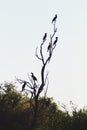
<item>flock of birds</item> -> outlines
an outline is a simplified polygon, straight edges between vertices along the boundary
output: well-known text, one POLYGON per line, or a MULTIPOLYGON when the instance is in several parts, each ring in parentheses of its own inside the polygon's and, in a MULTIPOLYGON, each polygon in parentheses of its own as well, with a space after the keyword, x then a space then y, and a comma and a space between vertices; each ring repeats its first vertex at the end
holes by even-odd
MULTIPOLYGON (((53 19, 52 18, 52 23, 55 23, 57 18, 57 13, 53 19)), ((53 41, 53 46, 55 46, 58 40, 58 37, 56 37, 54 43, 53 41)), ((43 43, 45 41, 47 37, 47 33, 45 33, 43 39, 43 43)), ((51 46, 51 44, 49 44, 47 50, 48 52, 50 50, 51 46)))
MULTIPOLYGON (((38 80, 37 79, 31 71, 31 76, 34 82, 38 80)), ((28 82, 24 81, 22 87, 22 92, 24 90, 27 83, 28 82)))
MULTIPOLYGON (((34 82, 38 80, 37 79, 33 73, 31 71, 31 76, 34 82)), ((27 83, 28 82, 24 81, 22 87, 22 92, 24 90, 27 83)), ((55 23, 57 18, 57 13, 53 19, 52 18, 52 23, 55 23)), ((55 46, 58 40, 58 37, 56 37, 53 43, 53 47, 54 46, 55 46)), ((52 44, 49 44, 47 48, 47 52, 48 51, 51 49, 52 45, 52 44)), ((43 43, 45 41, 47 37, 47 33, 45 33, 43 39, 43 43)))

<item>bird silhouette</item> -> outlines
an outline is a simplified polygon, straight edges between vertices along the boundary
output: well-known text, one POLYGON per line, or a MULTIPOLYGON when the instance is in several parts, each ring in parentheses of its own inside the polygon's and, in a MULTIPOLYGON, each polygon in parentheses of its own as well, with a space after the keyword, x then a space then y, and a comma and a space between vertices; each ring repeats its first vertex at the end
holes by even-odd
POLYGON ((52 21, 52 23, 56 21, 57 17, 57 14, 56 14, 52 21))
POLYGON ((54 40, 53 46, 55 46, 58 40, 58 37, 56 37, 55 42, 54 40))
POLYGON ((45 33, 43 39, 43 41, 45 41, 47 36, 47 33, 45 33))
POLYGON ((26 85, 26 81, 24 81, 24 84, 22 86, 22 91, 23 91, 26 85))
POLYGON ((50 42, 47 48, 47 52, 48 51, 51 49, 51 45, 50 42))
POLYGON ((31 76, 34 81, 37 81, 37 79, 31 71, 31 76))

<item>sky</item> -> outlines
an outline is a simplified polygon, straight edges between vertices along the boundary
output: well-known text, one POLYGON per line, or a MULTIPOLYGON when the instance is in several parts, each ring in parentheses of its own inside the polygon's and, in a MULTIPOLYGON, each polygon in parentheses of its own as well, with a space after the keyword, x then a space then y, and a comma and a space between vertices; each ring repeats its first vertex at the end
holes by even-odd
POLYGON ((34 72, 37 77, 39 77, 40 67, 41 69, 41 64, 39 60, 35 56, 35 50, 37 46, 39 46, 42 41, 42 38, 45 32, 46 32, 50 35, 52 31, 52 27, 51 20, 57 13, 58 17, 56 25, 58 29, 57 35, 59 38, 56 48, 54 52, 50 63, 47 67, 47 71, 49 72, 49 87, 47 95, 54 98, 55 102, 61 102, 67 104, 72 101, 80 107, 83 107, 87 105, 87 35, 86 37, 87 31, 87 1, 85 0, 41 0, 36 0, 38 1, 32 0, 14 0, 16 1, 8 0, 0 1, 0 83, 4 83, 4 81, 9 81, 7 82, 15 81, 15 77, 21 78, 23 79, 27 79, 27 73, 34 72))

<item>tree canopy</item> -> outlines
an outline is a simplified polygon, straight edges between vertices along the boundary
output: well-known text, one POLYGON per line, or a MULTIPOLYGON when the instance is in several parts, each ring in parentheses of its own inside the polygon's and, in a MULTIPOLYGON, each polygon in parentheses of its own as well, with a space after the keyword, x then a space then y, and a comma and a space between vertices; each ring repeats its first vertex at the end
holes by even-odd
MULTIPOLYGON (((3 130, 29 130, 29 127, 31 123, 33 112, 32 106, 30 105, 29 104, 29 97, 26 95, 21 94, 21 93, 16 90, 16 86, 11 83, 5 83, 5 84, 1 86, 0 91, 0 129, 3 130)), ((69 114, 69 112, 65 112, 58 108, 60 107, 54 102, 52 98, 46 97, 40 97, 39 100, 38 117, 36 122, 36 126, 35 130, 84 130, 82 129, 86 130, 87 128, 87 110, 82 109, 78 111, 74 110, 73 109, 72 114, 69 114)), ((33 100, 32 98, 32 102, 33 104, 33 100)))

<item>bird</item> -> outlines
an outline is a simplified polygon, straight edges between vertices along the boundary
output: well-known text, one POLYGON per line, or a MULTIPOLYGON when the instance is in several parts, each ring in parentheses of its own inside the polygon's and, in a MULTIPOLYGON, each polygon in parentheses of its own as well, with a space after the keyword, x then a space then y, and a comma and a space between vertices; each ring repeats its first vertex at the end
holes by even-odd
POLYGON ((24 81, 24 84, 22 86, 22 91, 23 91, 26 85, 26 81, 24 81))
POLYGON ((31 71, 31 76, 34 81, 37 81, 37 79, 31 71))
POLYGON ((57 14, 55 14, 55 16, 52 21, 52 23, 56 21, 57 17, 57 14))
POLYGON ((51 47, 51 46, 50 42, 47 48, 47 51, 49 51, 51 47))
POLYGON ((47 33, 45 33, 43 39, 43 41, 45 41, 47 36, 47 33))
POLYGON ((55 42, 54 40, 53 46, 55 46, 58 40, 58 37, 56 37, 55 42))

